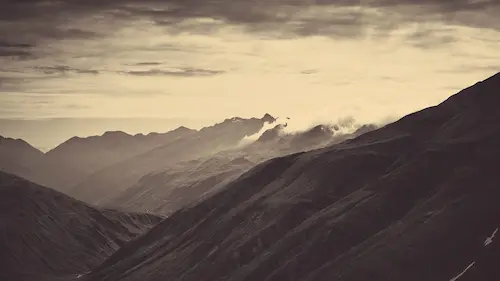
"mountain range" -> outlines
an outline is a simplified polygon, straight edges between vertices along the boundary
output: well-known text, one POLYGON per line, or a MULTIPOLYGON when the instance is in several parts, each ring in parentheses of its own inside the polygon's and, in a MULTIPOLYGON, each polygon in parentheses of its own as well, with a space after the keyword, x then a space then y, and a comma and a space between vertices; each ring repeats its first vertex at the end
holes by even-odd
MULTIPOLYGON (((209 195, 258 163, 275 157, 337 143, 369 130, 376 129, 375 125, 357 126, 358 130, 348 133, 339 125, 318 125, 302 132, 285 132, 286 124, 281 124, 268 113, 261 118, 246 119, 237 117, 229 118, 215 125, 197 130, 181 127, 163 134, 154 133, 133 136, 122 132, 107 132, 100 136, 94 136, 85 138, 73 137, 55 148, 43 154, 22 141, 25 154, 37 156, 29 159, 21 157, 10 162, 4 170, 25 178, 42 185, 50 187, 91 204, 127 210, 168 214, 187 204, 195 202, 209 195), (17 162, 27 165, 29 169, 22 169, 15 167, 17 162)), ((5 151, 9 151, 9 145, 5 145, 5 151)))
MULTIPOLYGON (((1 229, 0 274, 7 280, 159 281, 164 280, 200 281, 279 281, 448 280, 453 281, 500 280, 500 245, 495 237, 500 227, 500 175, 497 170, 500 163, 500 73, 459 92, 439 104, 411 114, 383 127, 367 124, 345 133, 339 125, 318 125, 303 132, 287 133, 286 126, 267 114, 262 118, 245 119, 236 117, 197 131, 185 128, 142 151, 119 160, 99 161, 100 154, 107 153, 106 159, 129 153, 128 149, 119 150, 114 140, 100 150, 89 149, 73 160, 86 156, 90 159, 77 172, 85 175, 66 186, 53 187, 88 203, 83 202, 9 174, 0 174, 1 229), (98 157, 94 168, 92 152, 98 157)), ((2 161, 2 169, 25 174, 30 181, 38 180, 46 159, 21 140, 2 139, 2 143, 18 150, 0 150, 12 160, 2 161)), ((66 144, 67 153, 79 154, 66 144)), ((124 136, 118 132, 107 136, 124 136)), ((73 139, 68 142, 89 140, 73 139)))
POLYGON ((198 204, 179 210, 140 238, 126 245, 83 279, 100 281, 219 280, 302 280, 358 280, 500 280, 498 241, 487 243, 500 224, 500 195, 498 167, 500 163, 500 111, 496 108, 500 101, 500 73, 462 91, 440 104, 406 116, 396 122, 333 146, 272 159, 258 165, 198 204))
MULTIPOLYGON (((108 168, 112 171, 112 166, 126 165, 127 161, 133 162, 140 161, 142 153, 144 158, 148 157, 147 152, 158 157, 161 162, 166 155, 156 153, 163 149, 169 152, 186 142, 192 144, 196 151, 191 148, 184 152, 179 148, 176 159, 185 154, 192 153, 202 154, 219 147, 230 146, 237 142, 246 135, 251 135, 259 131, 266 122, 274 122, 274 118, 267 113, 263 118, 241 119, 228 119, 221 123, 198 131, 181 126, 174 130, 164 133, 156 133, 131 135, 118 131, 109 131, 100 136, 93 136, 84 138, 74 137, 68 140, 44 154, 22 140, 16 140, 5 138, 0 139, 0 169, 20 176, 43 185, 51 187, 69 194, 71 189, 78 190, 76 186, 103 169, 108 168), (197 142, 204 145, 196 145, 197 142)), ((152 167, 156 164, 147 163, 152 167)), ((170 154, 165 158, 171 158, 170 154)))

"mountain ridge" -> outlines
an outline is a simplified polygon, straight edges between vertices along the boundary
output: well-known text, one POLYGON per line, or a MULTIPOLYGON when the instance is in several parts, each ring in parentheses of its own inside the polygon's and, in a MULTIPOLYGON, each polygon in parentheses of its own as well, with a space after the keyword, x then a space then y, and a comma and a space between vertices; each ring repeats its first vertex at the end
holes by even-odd
MULTIPOLYGON (((2 169, 43 185, 52 187, 67 193, 72 186, 76 185, 95 172, 165 145, 196 134, 203 134, 221 126, 230 126, 233 122, 228 119, 218 124, 197 130, 192 129, 182 126, 164 133, 137 134, 133 135, 120 131, 107 131, 101 135, 85 137, 73 137, 45 153, 40 152, 38 156, 39 160, 25 168, 20 164, 16 167, 8 168, 14 165, 14 161, 6 162, 2 169)), ((260 119, 265 121, 276 120, 271 115, 267 114, 260 119)), ((250 119, 236 118, 240 120, 259 120, 256 118, 250 119)), ((30 164, 31 162, 25 159, 23 162, 30 164)))

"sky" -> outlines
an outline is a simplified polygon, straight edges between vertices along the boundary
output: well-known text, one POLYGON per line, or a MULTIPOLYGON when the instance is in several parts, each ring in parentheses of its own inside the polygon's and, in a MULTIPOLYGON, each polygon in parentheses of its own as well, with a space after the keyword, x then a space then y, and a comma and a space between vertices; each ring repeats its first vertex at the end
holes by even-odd
POLYGON ((398 117, 440 102, 458 91, 500 71, 500 1, 496 0, 315 0, 90 0, 84 1, 2 0, 0 12, 0 135, 25 138, 35 146, 46 149, 74 135, 82 136, 102 133, 107 130, 124 130, 131 133, 168 130, 181 124, 196 128, 234 116, 259 118, 267 112, 275 116, 291 116, 290 126, 299 129, 317 123, 334 122, 343 118, 354 118, 360 123, 371 123, 398 117))

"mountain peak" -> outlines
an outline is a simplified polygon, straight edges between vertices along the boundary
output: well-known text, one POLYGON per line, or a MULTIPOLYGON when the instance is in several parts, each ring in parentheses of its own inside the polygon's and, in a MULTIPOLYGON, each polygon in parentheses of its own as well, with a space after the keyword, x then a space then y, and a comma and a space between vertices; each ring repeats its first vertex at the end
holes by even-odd
POLYGON ((116 137, 123 136, 130 136, 130 135, 122 131, 107 131, 101 136, 105 137, 106 136, 110 137, 112 136, 116 137))
POLYGON ((260 119, 263 121, 269 123, 274 123, 276 120, 277 119, 273 117, 273 116, 268 113, 267 113, 260 119))

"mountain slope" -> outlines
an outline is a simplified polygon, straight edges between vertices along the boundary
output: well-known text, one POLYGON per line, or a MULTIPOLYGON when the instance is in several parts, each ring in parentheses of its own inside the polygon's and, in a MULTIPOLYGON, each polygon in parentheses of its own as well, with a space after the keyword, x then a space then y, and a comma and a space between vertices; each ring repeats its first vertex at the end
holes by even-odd
POLYGON ((96 204, 109 197, 112 197, 127 189, 135 184, 144 176, 152 172, 161 171, 178 162, 204 157, 235 146, 245 137, 259 132, 265 123, 272 123, 276 121, 269 113, 260 118, 243 119, 235 117, 209 127, 203 128, 196 133, 167 144, 121 162, 99 171, 89 177, 84 181, 68 191, 70 195, 82 200, 96 204))
POLYGON ((160 218, 152 215, 119 213, 111 210, 98 210, 56 191, 34 184, 16 176, 0 172, 0 279, 8 281, 21 280, 37 280, 44 276, 54 276, 72 274, 79 274, 88 271, 98 265, 126 242, 138 236, 159 222, 160 218))
POLYGON ((210 156, 173 164, 167 169, 149 174, 141 178, 137 184, 114 197, 100 203, 101 206, 119 207, 128 210, 166 214, 170 214, 178 209, 202 200, 206 198, 237 177, 254 166, 258 163, 280 156, 325 146, 330 143, 338 143, 347 139, 355 137, 375 126, 362 126, 360 130, 350 133, 335 132, 326 128, 328 126, 317 126, 311 129, 301 132, 287 134, 282 131, 283 124, 265 131, 255 142, 242 147, 226 150, 210 156))
POLYGON ((43 153, 22 140, 18 139, 6 138, 0 136, 0 171, 21 175, 30 179, 35 177, 37 168, 43 160, 43 153))
POLYGON ((499 253, 498 241, 485 242, 500 224, 500 175, 497 168, 500 164, 500 112, 496 109, 500 101, 500 73, 460 92, 439 105, 409 115, 392 124, 332 147, 273 159, 254 168, 231 183, 222 191, 193 207, 177 212, 139 239, 127 244, 88 276, 85 280, 108 281, 212 280, 239 281, 264 280, 271 281, 294 280, 308 281, 419 280, 500 280, 500 270, 497 265, 499 253))

